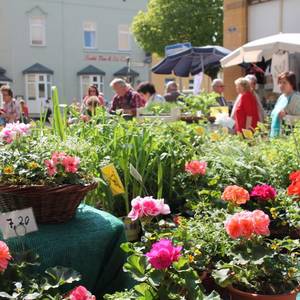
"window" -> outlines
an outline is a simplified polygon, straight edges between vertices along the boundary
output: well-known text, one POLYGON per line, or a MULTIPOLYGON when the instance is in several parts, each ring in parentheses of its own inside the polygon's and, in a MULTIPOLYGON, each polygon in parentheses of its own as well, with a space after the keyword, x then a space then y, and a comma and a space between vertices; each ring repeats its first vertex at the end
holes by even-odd
POLYGON ((27 100, 29 100, 33 101, 38 100, 42 101, 47 99, 51 99, 51 75, 41 74, 27 74, 26 77, 26 96, 27 100))
POLYGON ((97 48, 96 47, 96 23, 92 22, 85 22, 83 26, 84 32, 84 48, 93 49, 97 48))
POLYGON ((130 42, 130 35, 129 26, 127 25, 119 25, 118 40, 118 49, 122 51, 127 51, 131 49, 130 42))
POLYGON ((81 99, 82 99, 87 95, 88 89, 90 85, 94 85, 98 88, 99 92, 102 92, 103 94, 104 89, 104 85, 103 76, 97 75, 81 75, 80 77, 81 95, 81 99))
POLYGON ((30 20, 30 44, 33 46, 44 46, 46 45, 46 41, 45 26, 46 25, 45 21, 45 17, 31 17, 30 20))

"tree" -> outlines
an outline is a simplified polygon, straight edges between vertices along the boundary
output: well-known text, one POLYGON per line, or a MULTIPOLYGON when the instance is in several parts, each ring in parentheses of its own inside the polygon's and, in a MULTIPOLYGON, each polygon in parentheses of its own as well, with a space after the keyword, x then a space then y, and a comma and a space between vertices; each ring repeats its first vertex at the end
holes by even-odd
POLYGON ((132 27, 133 32, 138 43, 146 52, 156 53, 162 56, 166 45, 177 43, 191 42, 193 46, 200 46, 216 44, 222 44, 223 32, 223 0, 149 0, 148 8, 147 12, 140 11, 134 19, 132 27))

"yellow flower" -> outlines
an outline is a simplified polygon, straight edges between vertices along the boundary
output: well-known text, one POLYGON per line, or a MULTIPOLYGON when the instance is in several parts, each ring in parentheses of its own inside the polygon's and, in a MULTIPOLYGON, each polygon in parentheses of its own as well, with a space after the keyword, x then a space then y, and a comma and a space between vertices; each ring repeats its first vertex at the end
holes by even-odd
POLYGON ((30 162, 29 164, 28 162, 28 168, 31 170, 37 169, 39 167, 38 163, 34 162, 30 162))
POLYGON ((276 251, 278 249, 278 245, 276 244, 272 244, 271 247, 271 249, 276 251))
POLYGON ((11 166, 6 166, 8 167, 4 167, 3 172, 4 174, 8 175, 13 174, 14 170, 15 169, 11 166))
POLYGON ((217 132, 213 132, 211 135, 211 141, 216 142, 214 141, 219 141, 220 140, 220 136, 217 132))
POLYGON ((189 255, 189 261, 191 264, 194 260, 194 257, 191 255, 189 255))
POLYGON ((200 136, 203 136, 205 133, 205 129, 202 127, 198 127, 195 129, 196 133, 200 136))
POLYGON ((278 211, 277 213, 276 208, 271 208, 270 211, 273 218, 274 219, 276 219, 278 216, 278 211))

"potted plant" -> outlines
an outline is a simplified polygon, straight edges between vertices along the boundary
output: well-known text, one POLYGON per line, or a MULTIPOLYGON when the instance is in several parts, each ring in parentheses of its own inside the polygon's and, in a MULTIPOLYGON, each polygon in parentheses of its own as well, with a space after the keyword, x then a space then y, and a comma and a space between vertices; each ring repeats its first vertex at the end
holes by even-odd
POLYGON ((38 257, 29 252, 15 254, 11 254, 9 249, 5 242, 0 241, 0 298, 7 299, 50 299, 57 300, 80 299, 93 300, 97 299, 83 286, 79 286, 71 290, 70 285, 81 280, 81 276, 76 271, 62 267, 47 268, 43 276, 33 272, 33 267, 38 266, 38 257), (62 293, 61 288, 63 287, 68 292, 62 293))
POLYGON ((15 210, 32 207, 37 221, 41 223, 54 223, 65 222, 74 216, 77 208, 87 192, 95 188, 96 186, 93 176, 89 171, 89 158, 81 154, 82 147, 79 141, 75 139, 62 141, 50 132, 46 130, 41 131, 31 125, 27 125, 20 123, 9 124, 0 132, 0 146, 1 150, 0 155, 0 207, 2 212, 15 210))
POLYGON ((228 288, 233 300, 267 299, 282 300, 295 299, 300 280, 300 276, 299 241, 287 238, 282 240, 272 240, 268 238, 270 221, 269 216, 259 209, 252 212, 248 211, 243 211, 229 216, 225 223, 225 229, 230 238, 234 241, 230 250, 225 257, 216 264, 213 274, 216 281, 220 286, 228 288))

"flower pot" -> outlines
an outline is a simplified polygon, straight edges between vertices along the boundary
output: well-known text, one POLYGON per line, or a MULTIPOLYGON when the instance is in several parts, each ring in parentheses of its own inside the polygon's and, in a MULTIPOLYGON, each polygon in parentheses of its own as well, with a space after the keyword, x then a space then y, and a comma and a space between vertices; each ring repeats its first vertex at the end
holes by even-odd
POLYGON ((141 228, 141 227, 139 222, 133 222, 130 218, 126 217, 121 217, 120 219, 123 221, 125 228, 126 235, 127 239, 127 241, 131 242, 138 241, 141 228))
POLYGON ((262 295, 244 292, 237 289, 231 286, 227 288, 231 296, 231 300, 296 300, 297 293, 298 289, 291 292, 287 294, 275 295, 262 295))
POLYGON ((68 221, 73 218, 79 205, 89 191, 96 188, 98 184, 94 183, 89 185, 71 185, 49 186, 0 186, 0 212, 6 212, 28 208, 32 208, 36 219, 37 223, 63 223, 68 221))

